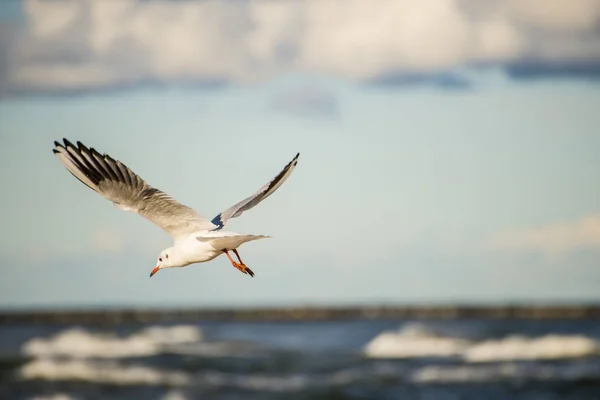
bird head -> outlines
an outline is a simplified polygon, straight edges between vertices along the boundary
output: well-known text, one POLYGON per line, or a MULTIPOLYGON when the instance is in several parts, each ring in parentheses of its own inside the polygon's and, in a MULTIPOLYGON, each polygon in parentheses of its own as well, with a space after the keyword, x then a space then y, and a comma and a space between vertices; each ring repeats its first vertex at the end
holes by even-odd
POLYGON ((157 272, 161 269, 165 268, 169 268, 173 266, 174 266, 171 260, 171 248, 164 250, 159 254, 157 261, 157 264, 150 274, 150 278, 151 277, 157 272))

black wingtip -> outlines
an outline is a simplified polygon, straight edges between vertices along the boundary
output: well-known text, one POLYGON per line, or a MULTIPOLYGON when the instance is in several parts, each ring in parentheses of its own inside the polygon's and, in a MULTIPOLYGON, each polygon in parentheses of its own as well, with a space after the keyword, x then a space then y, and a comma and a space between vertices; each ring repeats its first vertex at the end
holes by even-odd
POLYGON ((59 142, 55 140, 54 143, 54 149, 52 149, 54 155, 55 154, 60 153, 60 151, 56 149, 59 148, 63 148, 64 150, 64 146, 59 142))
POLYGON ((63 140, 65 144, 66 147, 70 147, 75 148, 75 147, 68 139, 64 138, 63 139, 63 140))

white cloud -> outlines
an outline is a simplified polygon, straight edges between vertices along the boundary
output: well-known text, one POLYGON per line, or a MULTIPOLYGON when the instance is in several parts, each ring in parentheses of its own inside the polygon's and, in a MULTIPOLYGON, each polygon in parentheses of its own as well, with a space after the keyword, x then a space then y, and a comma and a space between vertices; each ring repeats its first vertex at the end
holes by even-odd
POLYGON ((300 64, 309 69, 320 71, 328 71, 359 78, 370 77, 397 67, 414 70, 444 68, 464 60, 468 52, 470 27, 458 9, 455 0, 424 0, 417 2, 410 0, 388 0, 379 2, 377 8, 362 0, 351 1, 327 1, 316 3, 309 3, 305 10, 306 28, 299 41, 300 51, 300 64))
POLYGON ((594 29, 597 24, 600 17, 600 0, 554 0, 550 1, 544 0, 509 0, 507 5, 514 19, 530 26, 542 28, 550 30, 563 30, 567 31, 580 30, 589 30, 594 29))
POLYGON ((476 30, 476 52, 478 59, 488 61, 504 61, 511 60, 518 57, 524 50, 525 44, 524 37, 520 34, 515 26, 511 23, 509 19, 503 16, 499 16, 496 18, 475 24, 476 30))
POLYGON ((1 83, 14 89, 89 88, 144 79, 163 80, 225 79, 237 82, 247 82, 288 71, 308 71, 364 79, 395 71, 429 71, 459 66, 473 61, 504 62, 529 56, 558 59, 600 57, 600 33, 594 29, 600 21, 600 0, 429 0, 380 0, 375 7, 371 0, 270 1, 250 0, 246 2, 201 1, 81 0, 47 1, 27 0, 25 4, 26 28, 17 35, 1 35, 0 56, 11 58, 1 83))
POLYGON ((53 1, 31 0, 24 3, 27 16, 30 23, 30 31, 33 35, 42 40, 52 38, 52 36, 62 34, 67 27, 79 19, 84 6, 84 2, 62 1, 53 1))
POLYGON ((593 248, 600 248, 600 214, 593 214, 572 222, 562 222, 504 232, 496 235, 489 239, 487 246, 493 250, 516 252, 530 251, 539 252, 552 258, 564 256, 574 251, 593 248))

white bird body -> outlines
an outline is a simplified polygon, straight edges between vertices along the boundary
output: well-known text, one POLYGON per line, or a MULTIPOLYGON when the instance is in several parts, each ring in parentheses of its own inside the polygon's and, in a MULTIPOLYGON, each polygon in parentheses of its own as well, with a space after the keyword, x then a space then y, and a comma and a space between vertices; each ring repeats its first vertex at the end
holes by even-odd
POLYGON ((120 209, 137 213, 155 224, 168 233, 174 239, 174 245, 162 251, 158 258, 157 265, 149 276, 153 276, 160 269, 186 266, 210 261, 222 254, 226 254, 233 266, 242 272, 254 276, 253 272, 243 263, 237 251, 238 247, 247 242, 270 237, 265 235, 240 234, 222 230, 230 219, 240 216, 243 212, 252 208, 272 194, 290 175, 297 164, 299 153, 290 161, 278 175, 250 196, 222 212, 209 221, 192 209, 178 202, 167 194, 151 186, 125 165, 106 154, 102 155, 93 148, 88 148, 79 141, 76 146, 64 138, 64 145, 56 142, 53 152, 69 172, 87 186, 110 201, 120 209), (233 260, 228 252, 233 251, 240 262, 233 260))
POLYGON ((253 235, 243 234, 227 231, 196 231, 176 242, 171 251, 169 258, 174 265, 181 267, 196 263, 201 263, 210 261, 222 254, 224 249, 233 250, 245 243, 251 241, 271 237, 264 235, 253 235))

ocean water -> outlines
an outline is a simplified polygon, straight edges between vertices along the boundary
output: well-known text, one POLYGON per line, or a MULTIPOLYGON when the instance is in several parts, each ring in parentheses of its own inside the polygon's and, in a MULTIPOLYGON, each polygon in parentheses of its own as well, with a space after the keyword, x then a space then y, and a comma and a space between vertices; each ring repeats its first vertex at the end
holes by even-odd
POLYGON ((458 399, 600 399, 600 324, 593 320, 562 321, 494 320, 421 320, 319 322, 245 323, 241 322, 126 326, 115 328, 84 326, 0 326, 0 399, 45 399, 64 400, 85 399, 172 400, 195 399, 458 399))

